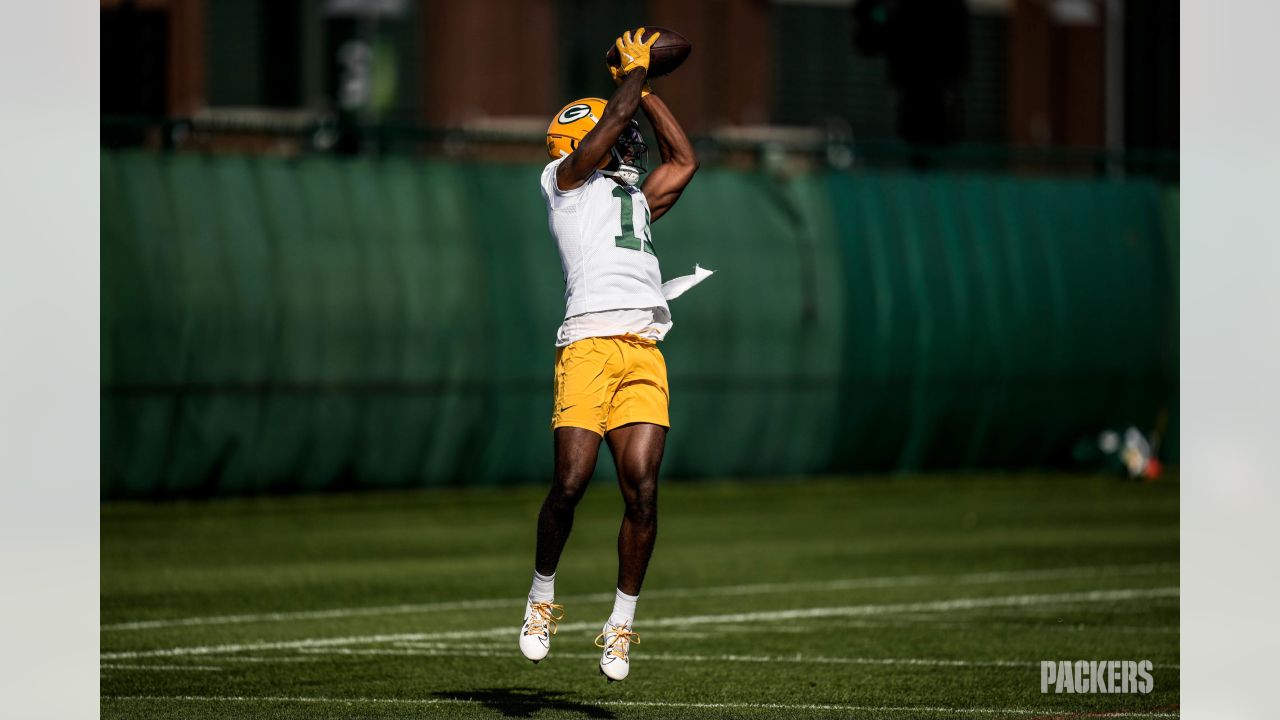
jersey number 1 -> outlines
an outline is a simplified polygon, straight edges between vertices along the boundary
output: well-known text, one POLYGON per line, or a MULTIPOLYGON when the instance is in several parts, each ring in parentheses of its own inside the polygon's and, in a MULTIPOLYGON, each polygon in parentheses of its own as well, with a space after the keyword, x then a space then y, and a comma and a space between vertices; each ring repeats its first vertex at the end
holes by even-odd
POLYGON ((615 243, 617 247, 647 252, 657 257, 652 242, 649 227, 649 210, 645 208, 645 222, 643 237, 635 233, 633 218, 633 201, 630 193, 620 186, 613 189, 612 194, 621 199, 621 234, 615 237, 615 243))

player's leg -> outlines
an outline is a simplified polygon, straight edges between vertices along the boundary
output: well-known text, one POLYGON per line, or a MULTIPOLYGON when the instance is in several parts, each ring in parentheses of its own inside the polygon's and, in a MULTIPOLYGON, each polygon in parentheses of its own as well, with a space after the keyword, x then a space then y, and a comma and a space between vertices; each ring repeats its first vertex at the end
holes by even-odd
POLYGON ((559 559, 571 531, 576 507, 585 493, 595 467, 601 437, 593 431, 577 427, 559 427, 554 430, 554 450, 555 462, 553 480, 538 517, 534 576, 527 603, 520 635, 520 648, 525 657, 536 663, 548 654, 550 639, 555 630, 555 624, 562 616, 562 608, 554 603, 554 578, 559 559))
POLYGON ((669 394, 665 362, 655 342, 629 336, 617 339, 624 366, 623 378, 610 403, 605 435, 614 459, 625 504, 625 511, 618 539, 619 567, 614 608, 596 643, 603 648, 600 670, 611 680, 621 680, 630 673, 630 644, 640 642, 633 628, 635 607, 654 546, 657 530, 657 478, 664 450, 667 429, 670 425, 668 414, 669 394))
POLYGON ((625 505, 625 511, 618 539, 619 564, 617 586, 621 592, 632 597, 638 595, 650 560, 656 539, 657 522, 658 474, 665 447, 666 427, 649 423, 637 423, 617 428, 608 433, 607 440, 617 468, 619 481, 625 505))
POLYGON ((623 680, 629 673, 631 643, 640 641, 633 628, 636 603, 655 544, 657 531, 658 473, 664 451, 667 428, 656 424, 641 422, 614 428, 605 436, 614 459, 625 506, 625 511, 618 538, 619 565, 614 607, 596 643, 603 648, 601 671, 612 680, 623 680))
POLYGON ((546 576, 553 575, 572 528, 575 508, 584 495, 595 468, 601 437, 592 431, 576 427, 559 427, 554 432, 555 468, 551 486, 539 513, 535 566, 537 573, 546 576))

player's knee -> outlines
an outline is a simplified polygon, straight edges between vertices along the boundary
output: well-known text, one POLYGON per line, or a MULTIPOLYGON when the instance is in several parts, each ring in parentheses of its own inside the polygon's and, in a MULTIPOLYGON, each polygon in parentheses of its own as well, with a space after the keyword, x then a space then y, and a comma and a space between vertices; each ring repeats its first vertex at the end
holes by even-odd
POLYGON ((626 515, 628 519, 632 524, 647 528, 656 528, 657 522, 657 506, 656 502, 639 502, 629 505, 626 511, 626 515))
POLYGON ((643 486, 626 501, 626 515, 631 522, 646 526, 656 526, 658 509, 656 487, 656 483, 648 488, 643 486))
POLYGON ((590 473, 577 473, 570 472, 557 475, 548 499, 556 505, 572 508, 576 506, 585 494, 590 477, 590 473))

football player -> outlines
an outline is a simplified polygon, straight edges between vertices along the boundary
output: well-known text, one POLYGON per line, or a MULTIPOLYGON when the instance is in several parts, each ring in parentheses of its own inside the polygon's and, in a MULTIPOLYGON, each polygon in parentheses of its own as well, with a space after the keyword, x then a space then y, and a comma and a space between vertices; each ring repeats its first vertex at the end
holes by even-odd
POLYGON ((566 316, 557 333, 553 407, 554 477, 538 518, 535 570, 519 640, 522 653, 535 663, 545 657, 564 609, 554 602, 554 573, 573 523, 574 511, 592 475, 602 439, 613 454, 625 506, 618 542, 619 564, 614 608, 595 643, 603 649, 599 668, 611 680, 622 680, 629 674, 630 646, 640 641, 632 626, 636 603, 655 542, 657 523, 657 479, 669 423, 666 366, 658 345, 672 326, 650 227, 675 204, 699 167, 692 146, 676 119, 646 82, 651 48, 660 34, 639 29, 616 40, 622 64, 610 68, 618 87, 608 101, 588 97, 567 104, 548 128, 547 147, 552 160, 542 172, 541 184, 566 283, 566 316), (656 133, 662 164, 649 174, 642 190, 637 184, 645 171, 646 145, 634 115, 642 107, 656 133))

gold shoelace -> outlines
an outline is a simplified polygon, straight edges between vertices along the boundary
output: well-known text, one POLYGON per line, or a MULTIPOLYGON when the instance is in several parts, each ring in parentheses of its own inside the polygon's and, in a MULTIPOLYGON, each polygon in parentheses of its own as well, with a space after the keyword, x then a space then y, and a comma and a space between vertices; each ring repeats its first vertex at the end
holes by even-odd
POLYGON ((563 606, 549 602, 532 602, 531 607, 531 613, 528 630, 525 635, 537 635, 547 630, 550 635, 555 635, 557 630, 557 623, 564 618, 563 606), (555 612, 559 611, 558 616, 555 612))
MULTIPOLYGON (((639 634, 624 626, 609 626, 608 632, 614 636, 608 643, 608 652, 615 657, 624 661, 628 661, 630 643, 640 644, 639 634)), ((604 649, 607 645, 603 642, 607 632, 601 632, 595 640, 595 646, 604 649)))

